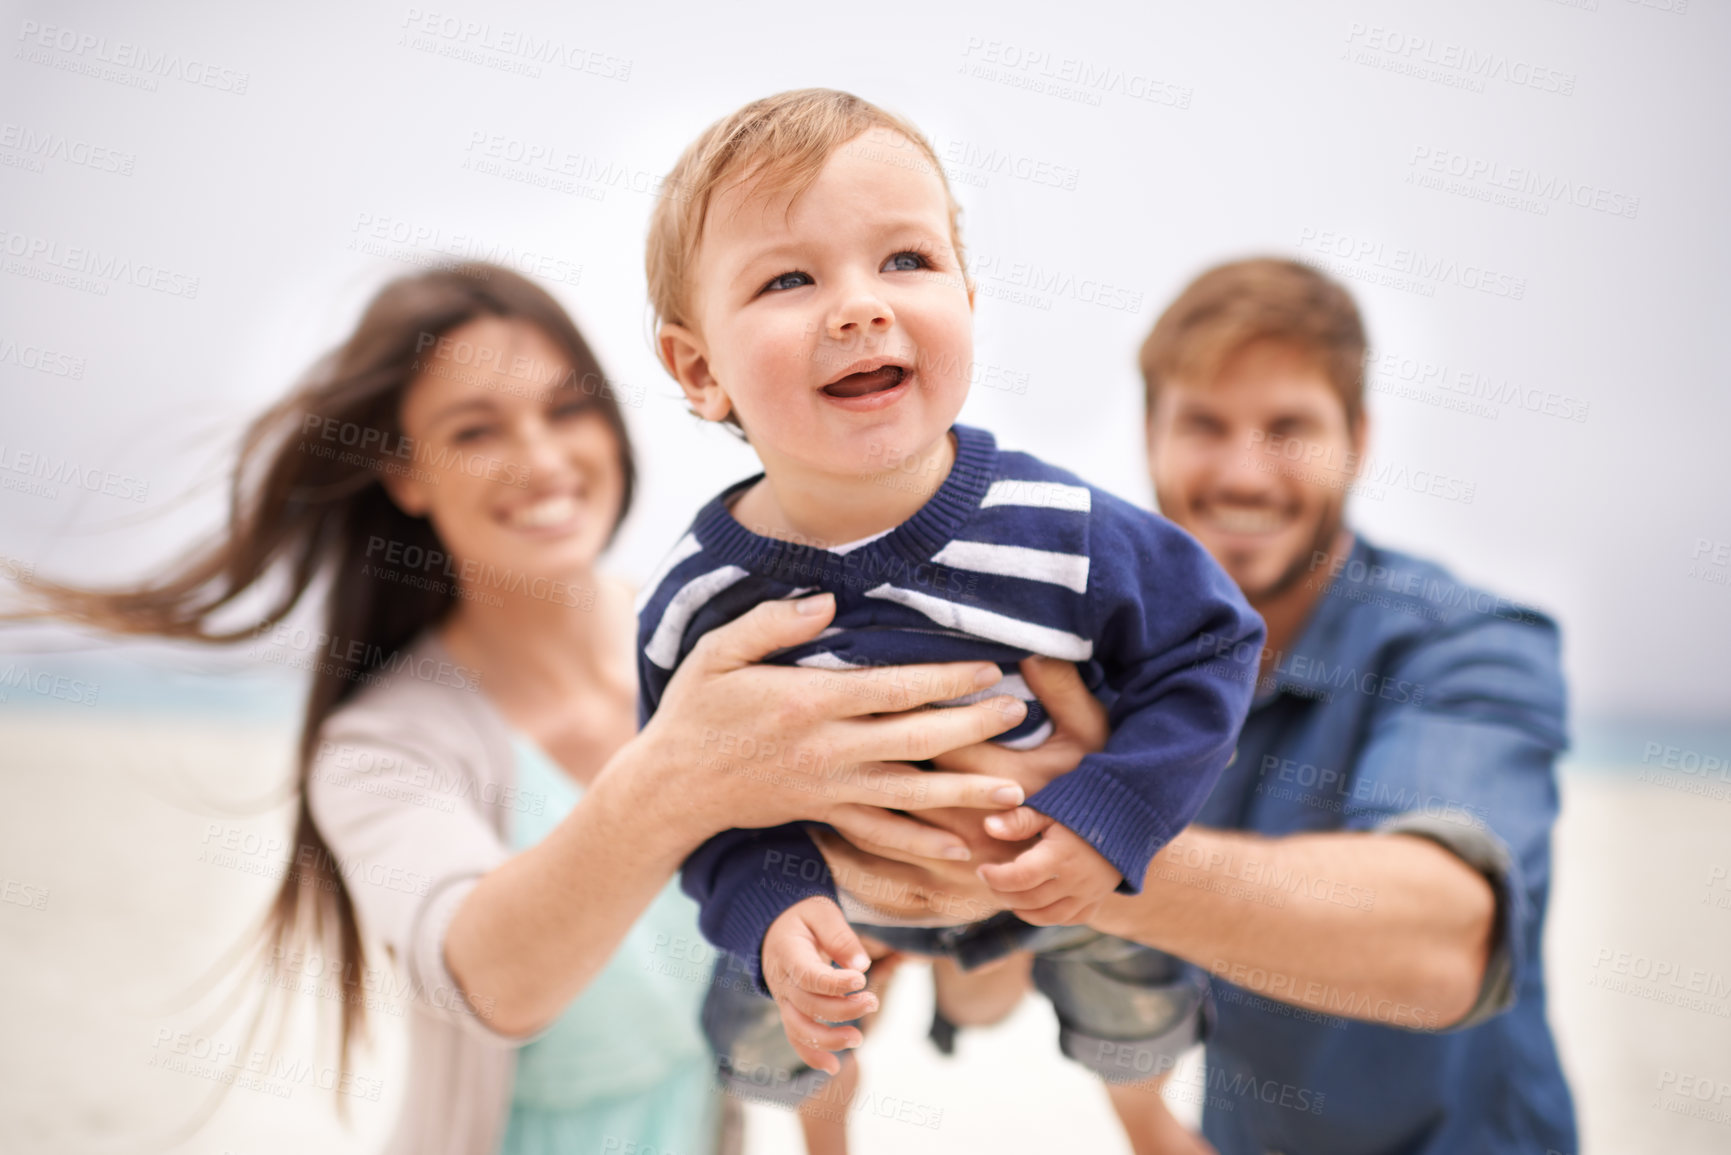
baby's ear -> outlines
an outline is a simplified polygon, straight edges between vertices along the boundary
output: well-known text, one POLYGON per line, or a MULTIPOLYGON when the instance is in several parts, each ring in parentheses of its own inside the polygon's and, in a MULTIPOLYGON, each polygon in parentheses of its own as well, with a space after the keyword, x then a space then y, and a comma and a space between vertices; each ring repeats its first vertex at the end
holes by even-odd
POLYGON ((699 334, 680 325, 663 323, 658 332, 659 350, 663 364, 678 382, 693 411, 705 420, 720 422, 731 413, 731 401, 711 371, 706 348, 699 334))

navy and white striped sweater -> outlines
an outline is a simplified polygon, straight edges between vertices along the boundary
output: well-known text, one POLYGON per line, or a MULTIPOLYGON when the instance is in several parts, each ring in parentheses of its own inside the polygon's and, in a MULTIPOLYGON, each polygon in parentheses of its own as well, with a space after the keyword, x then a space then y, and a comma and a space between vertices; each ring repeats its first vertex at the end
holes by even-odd
MULTIPOLYGON (((639 621, 640 721, 652 715, 674 671, 703 635, 765 601, 827 590, 837 598, 834 621, 815 641, 772 654, 770 662, 833 669, 963 660, 998 661, 1007 677, 981 696, 1010 692, 1029 700, 1029 717, 999 740, 1016 747, 1039 744, 1051 727, 1015 670, 1019 660, 1036 653, 1079 663, 1085 682, 1109 706, 1109 744, 1032 796, 1027 804, 1077 832, 1121 872, 1125 894, 1138 891, 1153 855, 1194 817, 1233 751, 1254 687, 1264 626, 1230 579, 1196 541, 1169 521, 1122 501, 1024 453, 1000 452, 988 431, 956 425, 957 459, 942 486, 914 516, 888 533, 844 553, 756 535, 734 520, 728 504, 757 478, 734 485, 710 501, 644 588, 639 621), (1251 655, 1247 663, 1219 659, 1220 654, 1251 655)), ((778 914, 811 894, 836 898, 834 882, 802 823, 768 829, 727 831, 707 841, 683 865, 683 889, 701 904, 700 926, 711 942, 746 959, 757 982, 761 940, 778 914)))

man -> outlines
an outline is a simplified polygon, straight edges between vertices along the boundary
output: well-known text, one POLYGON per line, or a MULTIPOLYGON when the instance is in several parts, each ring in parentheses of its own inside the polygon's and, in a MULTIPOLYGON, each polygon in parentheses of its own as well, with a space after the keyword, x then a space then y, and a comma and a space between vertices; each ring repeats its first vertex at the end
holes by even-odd
MULTIPOLYGON (((1257 694, 1236 752, 1196 823, 1157 857, 1139 895, 1111 897, 1091 925, 1185 958, 1209 974, 1216 1019, 1206 1042, 1206 1083, 1183 1090, 1203 1101, 1203 1135, 1222 1155, 1399 1153, 1417 1155, 1574 1152, 1573 1107, 1546 1021, 1541 943, 1557 797, 1553 761, 1566 742, 1557 627, 1543 615, 1459 583, 1434 564, 1367 543, 1347 526, 1344 509, 1368 443, 1361 382, 1367 340, 1354 302, 1343 288, 1302 264, 1260 258, 1217 267, 1191 283, 1158 321, 1142 350, 1150 470, 1162 512, 1197 537, 1233 577, 1269 626, 1257 694)), ((952 897, 968 887, 965 874, 929 863, 915 872, 834 847, 831 859, 952 897)), ((1040 882, 1006 865, 979 868, 998 900, 1011 907, 1040 882)), ((939 761, 1004 774, 1019 756, 979 747, 939 761)), ((1070 703, 1048 702, 1062 734, 1070 703)), ((1113 1102, 1122 1114, 1132 1096, 1120 1087, 1113 1102)), ((974 1006, 963 1021, 994 1017, 974 1006)), ((1004 834, 1027 836, 1026 821, 1004 834)))
POLYGON ((1256 1092, 1227 1096, 1231 1111, 1205 1109, 1204 1134, 1225 1155, 1256 1151, 1544 1152, 1575 1149, 1572 1105, 1546 1021, 1541 945, 1557 799, 1553 761, 1566 742, 1557 629, 1546 617, 1462 585, 1433 564, 1366 543, 1345 525, 1345 502, 1368 443, 1361 382, 1367 341, 1348 292, 1307 266, 1283 260, 1247 260, 1215 268, 1191 284, 1162 316, 1142 349, 1151 473, 1161 510, 1197 537, 1238 583, 1270 628, 1261 684, 1237 751, 1187 845, 1135 899, 1123 899, 1100 925, 1186 957, 1214 974, 1218 1021, 1208 1045, 1209 1089, 1253 1078, 1256 1092), (1203 887, 1218 880, 1249 885, 1240 899, 1203 887))

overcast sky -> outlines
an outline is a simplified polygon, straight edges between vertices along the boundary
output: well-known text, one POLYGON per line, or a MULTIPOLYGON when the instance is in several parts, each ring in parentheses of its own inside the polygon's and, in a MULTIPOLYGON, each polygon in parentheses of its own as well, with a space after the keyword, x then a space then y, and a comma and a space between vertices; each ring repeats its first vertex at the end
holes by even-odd
POLYGON ((756 468, 747 451, 686 415, 648 344, 641 249, 655 182, 699 129, 752 97, 806 84, 847 88, 910 117, 932 137, 954 181, 980 286, 976 348, 986 372, 962 417, 1134 500, 1147 503, 1134 351, 1167 299, 1210 262, 1260 251, 1323 261, 1356 291, 1372 332, 1373 482, 1351 511, 1362 531, 1560 617, 1577 716, 1731 717, 1731 375, 1722 337, 1730 314, 1731 6, 1699 0, 1491 0, 1089 5, 907 4, 781 6, 466 3, 457 6, 308 3, 274 6, 5 4, 0 81, 0 556, 47 574, 99 580, 142 572, 217 524, 215 491, 168 508, 222 467, 238 430, 345 331, 378 284, 441 252, 500 253, 543 269, 628 397, 645 485, 613 566, 641 578, 713 491, 756 468), (33 489, 20 453, 112 473, 108 493, 33 489), (76 285, 49 282, 69 262, 86 268, 76 285), (1407 481, 1444 476, 1450 500, 1407 481))

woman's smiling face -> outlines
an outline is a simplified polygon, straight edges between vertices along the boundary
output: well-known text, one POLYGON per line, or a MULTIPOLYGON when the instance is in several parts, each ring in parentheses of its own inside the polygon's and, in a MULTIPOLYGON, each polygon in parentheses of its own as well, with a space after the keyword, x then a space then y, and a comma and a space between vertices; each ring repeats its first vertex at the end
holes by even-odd
POLYGON ((387 458, 386 488, 404 511, 428 518, 465 580, 483 590, 498 576, 508 589, 516 577, 567 580, 587 576, 611 536, 623 505, 624 479, 619 441, 584 383, 575 382, 569 362, 556 343, 527 321, 489 316, 475 319, 441 336, 403 396, 401 422, 414 454, 400 463, 387 458))

